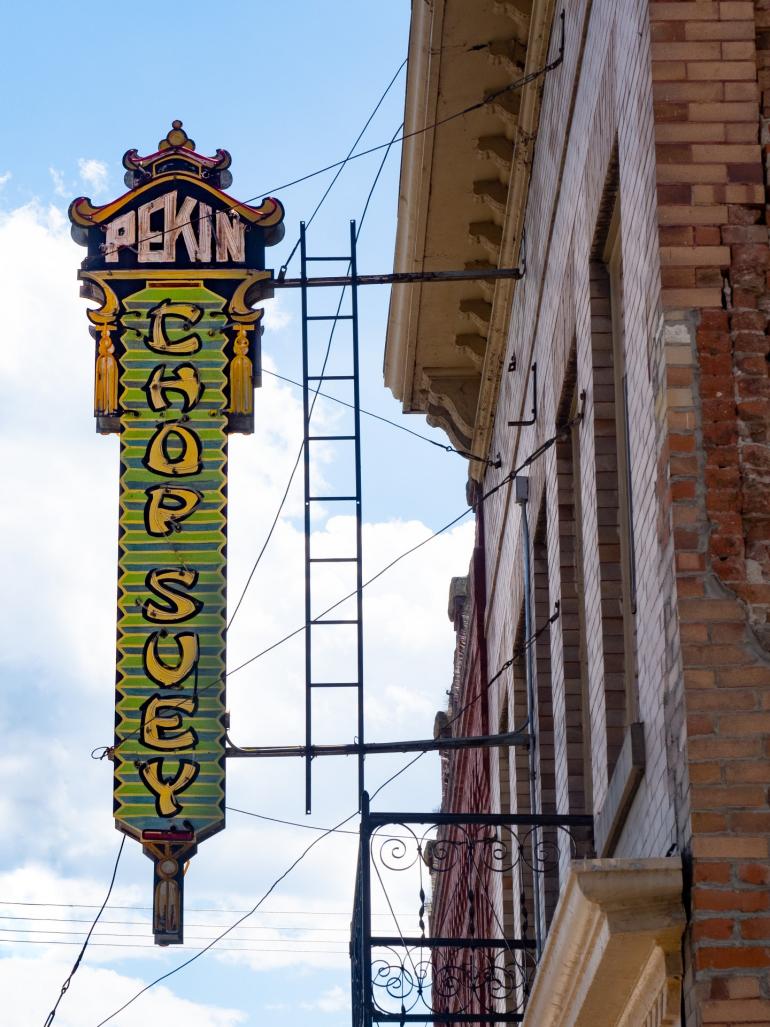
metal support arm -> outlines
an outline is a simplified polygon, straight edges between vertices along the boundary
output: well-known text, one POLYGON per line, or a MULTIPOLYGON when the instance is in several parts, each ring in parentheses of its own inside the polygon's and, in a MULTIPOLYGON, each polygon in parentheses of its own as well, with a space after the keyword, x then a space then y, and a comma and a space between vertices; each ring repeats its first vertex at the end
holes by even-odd
POLYGON ((238 747, 231 744, 227 747, 225 753, 227 757, 275 758, 281 757, 352 756, 396 753, 436 751, 477 747, 518 746, 529 747, 530 735, 524 731, 515 731, 494 735, 466 737, 460 737, 359 744, 295 746, 255 747, 238 747))

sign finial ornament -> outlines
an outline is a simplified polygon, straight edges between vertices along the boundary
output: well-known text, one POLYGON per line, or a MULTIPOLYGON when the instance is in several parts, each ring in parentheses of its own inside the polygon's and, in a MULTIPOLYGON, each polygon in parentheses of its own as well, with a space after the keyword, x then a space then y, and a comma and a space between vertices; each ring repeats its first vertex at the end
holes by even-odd
POLYGON ((172 122, 172 128, 164 139, 160 140, 158 147, 159 151, 166 150, 172 148, 184 148, 195 151, 195 142, 189 138, 183 128, 183 122, 177 119, 172 122))

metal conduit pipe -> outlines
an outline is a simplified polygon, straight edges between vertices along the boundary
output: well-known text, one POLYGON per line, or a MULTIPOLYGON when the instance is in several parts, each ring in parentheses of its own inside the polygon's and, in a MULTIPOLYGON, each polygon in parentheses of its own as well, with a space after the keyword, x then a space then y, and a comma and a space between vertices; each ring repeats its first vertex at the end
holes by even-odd
MULTIPOLYGON (((531 547, 527 508, 529 497, 529 477, 518 476, 515 480, 515 498, 521 514, 524 571, 523 576, 524 638, 529 641, 525 654, 525 670, 527 705, 527 726, 530 736, 528 751, 530 812, 537 815, 540 811, 537 784, 537 769, 538 739, 537 734, 534 655, 533 633, 531 547)), ((539 961, 543 948, 543 928, 542 911, 543 901, 541 876, 535 870, 533 877, 533 890, 536 956, 539 961)), ((540 851, 540 827, 534 827, 531 833, 532 853, 532 867, 537 868, 540 851)))

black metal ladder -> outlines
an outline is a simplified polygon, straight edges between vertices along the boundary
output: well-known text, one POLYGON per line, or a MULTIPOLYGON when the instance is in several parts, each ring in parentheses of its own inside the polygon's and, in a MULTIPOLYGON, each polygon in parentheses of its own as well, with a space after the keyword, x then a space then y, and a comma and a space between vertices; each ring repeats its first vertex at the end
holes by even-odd
MULTIPOLYGON (((356 249, 356 224, 350 221, 350 256, 307 257, 305 222, 300 223, 304 441, 303 450, 304 470, 305 589, 306 739, 305 771, 306 791, 306 813, 311 813, 312 793, 313 693, 316 689, 343 689, 355 691, 356 703, 357 743, 364 744, 363 676, 362 542, 361 459, 359 383, 359 345, 356 249), (355 617, 334 617, 334 610, 327 611, 332 616, 313 616, 314 572, 320 565, 336 563, 356 564, 355 617), (315 630, 332 631, 343 626, 348 629, 355 627, 355 680, 316 681, 314 676, 313 657, 313 638, 315 630), (341 495, 312 495, 311 490, 312 448, 318 443, 343 443, 345 448, 352 443, 354 467, 354 488, 341 495), (353 506, 355 514, 355 551, 332 556, 314 556, 312 542, 312 512, 318 509, 317 504, 330 504, 335 515, 353 506), (348 262, 351 281, 349 294, 344 289, 336 314, 309 314, 309 291, 307 265, 312 262, 348 262), (315 397, 326 382, 349 382, 352 386, 353 431, 347 434, 328 434, 314 429, 315 397), (350 373, 326 374, 333 335, 339 325, 350 326, 350 373), (332 328, 323 357, 317 351, 318 339, 312 339, 310 325, 316 322, 329 322, 332 328), (345 295, 349 295, 349 313, 341 313, 345 295)), ((358 752, 358 787, 359 805, 364 789, 364 753, 358 752)))

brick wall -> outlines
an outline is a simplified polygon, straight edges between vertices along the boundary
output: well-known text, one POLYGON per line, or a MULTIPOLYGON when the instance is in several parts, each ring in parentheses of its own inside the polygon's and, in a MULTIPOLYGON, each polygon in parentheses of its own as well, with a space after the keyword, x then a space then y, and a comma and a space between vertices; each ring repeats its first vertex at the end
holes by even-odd
POLYGON ((768 428, 768 237, 760 94, 757 43, 767 50, 767 3, 733 2, 651 3, 663 301, 665 321, 680 343, 668 369, 668 405, 676 424, 670 435, 672 482, 671 493, 688 738, 693 875, 688 1004, 694 1023, 770 1023, 770 943, 768 853, 770 754, 770 629, 768 625, 770 512, 768 428))
MULTIPOLYGON (((770 1022, 768 876, 770 685, 767 614, 770 591, 767 330, 770 301, 767 284, 767 218, 763 151, 770 112, 770 3, 586 0, 567 7, 565 64, 547 80, 527 216, 529 275, 514 297, 510 338, 518 369, 503 379, 493 447, 513 466, 553 432, 573 350, 577 389, 587 389, 586 418, 579 431, 579 495, 569 503, 573 455, 563 442, 531 468, 530 518, 547 496, 549 595, 565 598, 565 620, 551 631, 556 799, 561 811, 574 811, 581 798, 579 764, 567 762, 582 751, 574 723, 568 746, 565 683, 575 680, 576 593, 564 574, 574 561, 574 506, 581 511, 585 694, 579 700, 583 732, 590 736, 592 805, 598 814, 607 800, 618 726, 614 712, 607 600, 607 518, 602 511, 602 443, 608 420, 596 356, 597 285, 590 259, 615 146, 618 156, 636 551, 639 571, 637 629, 639 716, 645 725, 646 769, 614 854, 648 856, 680 851, 692 875, 692 925, 687 937, 686 1023, 770 1022), (542 385, 539 425, 514 433, 506 424, 529 407, 528 368, 535 359, 542 385)), ((508 656, 522 595, 519 512, 503 490, 487 503, 488 641, 492 664, 508 656)), ((492 723, 504 702, 510 680, 492 699, 492 723)))
MULTIPOLYGON (((682 855, 689 922, 684 948, 684 1006, 687 1026, 770 1023, 770 472, 769 322, 767 168, 770 151, 770 0, 574 0, 566 6, 564 63, 546 79, 526 217, 528 275, 515 292, 507 356, 517 368, 503 377, 491 451, 503 454, 504 470, 487 472, 486 489, 554 433, 576 393, 586 390, 584 422, 530 467, 530 529, 545 509, 538 549, 538 626, 558 598, 562 615, 549 632, 549 653, 538 652, 538 694, 551 696, 553 730, 542 796, 561 812, 605 812, 612 796, 613 768, 631 710, 618 717, 617 614, 617 461, 607 465, 612 393, 601 342, 606 294, 595 246, 607 205, 607 183, 616 174, 621 216, 624 322, 637 579, 636 658, 639 720, 643 723, 647 765, 611 853, 618 856, 682 855), (540 381, 538 424, 519 430, 507 426, 530 411, 533 361, 540 381)), ((486 621, 477 627, 492 674, 513 652, 522 604, 521 512, 504 488, 484 503, 486 621)), ((493 750, 487 780, 480 763, 471 778, 487 784, 464 797, 527 806, 520 752, 500 762, 493 750)), ((489 695, 489 726, 513 723, 522 704, 522 672, 515 667, 489 695)), ((560 873, 564 877, 569 853, 561 852, 560 873)))

